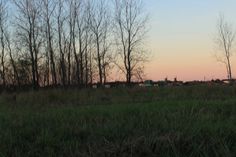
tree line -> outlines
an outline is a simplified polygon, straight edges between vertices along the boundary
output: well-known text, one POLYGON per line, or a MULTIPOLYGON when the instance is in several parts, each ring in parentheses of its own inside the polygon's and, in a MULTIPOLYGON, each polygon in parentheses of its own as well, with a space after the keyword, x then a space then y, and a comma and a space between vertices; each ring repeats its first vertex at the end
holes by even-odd
POLYGON ((117 71, 128 84, 135 80, 142 78, 144 65, 147 57, 147 53, 144 49, 144 39, 147 32, 146 25, 148 21, 148 17, 144 9, 142 0, 14 0, 8 1, 4 0, 0 0, 0 82, 2 86, 20 86, 31 85, 35 88, 58 85, 65 86, 76 85, 85 87, 95 83, 104 84, 108 81, 112 71, 117 71))

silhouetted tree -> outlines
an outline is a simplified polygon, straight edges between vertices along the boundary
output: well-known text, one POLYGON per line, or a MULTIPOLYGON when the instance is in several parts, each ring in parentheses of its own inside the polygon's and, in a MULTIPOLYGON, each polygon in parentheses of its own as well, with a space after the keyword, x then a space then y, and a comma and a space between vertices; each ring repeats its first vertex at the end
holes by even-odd
MULTIPOLYGON (((143 5, 142 0, 115 0, 115 29, 119 55, 120 55, 123 63, 123 65, 119 65, 119 67, 126 76, 126 80, 128 84, 131 83, 133 76, 136 76, 135 72, 141 72, 140 68, 143 67, 143 63, 146 59, 146 53, 143 49, 142 46, 142 42, 147 32, 146 28, 147 20, 148 22, 148 17, 143 10, 143 5)), ((138 76, 142 76, 139 73, 138 76)))
POLYGON ((0 72, 3 85, 4 87, 6 84, 6 78, 5 73, 6 69, 5 65, 6 57, 5 59, 6 55, 6 45, 5 34, 7 15, 6 6, 4 1, 2 0, 0 2, 0 44, 1 52, 0 56, 1 60, 1 67, 0 72))
POLYGON ((108 1, 106 0, 102 0, 98 1, 93 1, 93 6, 91 7, 90 14, 91 19, 90 20, 90 27, 92 32, 93 32, 95 44, 96 46, 96 56, 95 61, 96 59, 98 69, 99 77, 99 83, 102 84, 106 82, 106 69, 109 63, 107 59, 108 49, 109 48, 108 35, 110 27, 111 20, 109 16, 109 9, 108 1))
POLYGON ((53 16, 55 11, 56 5, 55 1, 53 0, 42 0, 42 13, 43 21, 45 28, 44 26, 44 31, 46 39, 46 54, 48 54, 48 57, 50 61, 50 68, 52 80, 52 84, 54 85, 57 84, 57 76, 56 71, 55 58, 55 54, 53 46, 53 35, 54 23, 53 16))
POLYGON ((66 53, 65 37, 63 37, 65 33, 64 31, 64 27, 66 20, 66 18, 63 7, 65 6, 64 1, 65 0, 59 0, 57 4, 57 11, 56 16, 57 24, 58 42, 60 61, 60 66, 59 64, 60 69, 60 73, 63 86, 67 85, 66 84, 67 77, 66 70, 66 64, 65 53, 66 53))
POLYGON ((101 84, 105 84, 108 80, 110 72, 114 69, 114 62, 124 73, 129 84, 133 78, 142 79, 143 68, 143 64, 146 54, 143 50, 142 44, 146 31, 145 25, 148 19, 144 11, 143 13, 141 0, 116 0, 112 1, 106 0, 13 0, 9 1, 5 0, 0 0, 0 84, 5 86, 10 85, 32 85, 35 89, 40 86, 47 86, 59 84, 64 86, 69 85, 73 85, 86 86, 95 82, 99 82, 101 84), (12 8, 16 10, 9 15, 7 14, 12 8))
POLYGON ((217 56, 217 60, 225 64, 227 71, 227 75, 228 79, 232 79, 232 74, 231 59, 232 55, 233 47, 235 40, 235 32, 231 24, 226 21, 223 15, 222 14, 219 18, 217 25, 217 29, 216 44, 221 52, 221 55, 219 56, 217 56))
POLYGON ((39 73, 38 69, 39 59, 39 52, 42 42, 40 36, 40 35, 42 28, 40 21, 40 8, 41 4, 39 3, 43 1, 33 0, 25 0, 17 1, 19 0, 14 0, 14 3, 17 8, 17 12, 15 21, 16 25, 17 32, 16 36, 19 40, 20 44, 24 50, 25 51, 29 53, 31 63, 32 81, 33 87, 36 88, 39 86, 39 73))

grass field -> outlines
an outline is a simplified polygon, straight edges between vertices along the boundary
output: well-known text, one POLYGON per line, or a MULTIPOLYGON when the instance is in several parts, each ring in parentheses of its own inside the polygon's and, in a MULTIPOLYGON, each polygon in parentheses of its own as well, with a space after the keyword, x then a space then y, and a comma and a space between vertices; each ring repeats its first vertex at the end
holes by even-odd
POLYGON ((232 86, 190 86, 188 87, 176 87, 121 89, 97 89, 77 90, 73 89, 63 90, 43 90, 36 92, 25 92, 8 94, 3 92, 0 97, 0 157, 78 157, 94 157, 98 156, 103 157, 149 157, 236 157, 236 87, 232 86))

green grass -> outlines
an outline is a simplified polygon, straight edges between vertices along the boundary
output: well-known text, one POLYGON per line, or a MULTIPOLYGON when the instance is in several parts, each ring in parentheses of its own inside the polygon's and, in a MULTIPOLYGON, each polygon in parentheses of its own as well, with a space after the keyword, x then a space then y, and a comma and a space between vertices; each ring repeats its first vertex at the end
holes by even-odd
POLYGON ((232 86, 216 86, 212 87, 202 86, 194 87, 174 87, 139 89, 108 89, 86 90, 54 90, 8 94, 2 94, 0 97, 0 157, 17 156, 27 157, 30 156, 35 157, 39 156, 50 157, 74 156, 91 157, 95 156, 128 157, 191 157, 234 157, 236 154, 236 88, 232 86), (13 95, 16 95, 16 100, 12 100, 13 95))

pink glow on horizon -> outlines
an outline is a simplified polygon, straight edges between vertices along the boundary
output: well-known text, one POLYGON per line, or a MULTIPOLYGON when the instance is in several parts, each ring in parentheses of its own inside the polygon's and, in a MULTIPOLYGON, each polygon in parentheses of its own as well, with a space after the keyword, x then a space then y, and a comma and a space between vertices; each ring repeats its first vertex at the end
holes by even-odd
POLYGON ((179 80, 185 81, 200 80, 224 79, 226 78, 226 74, 224 65, 216 62, 216 63, 201 64, 199 61, 199 65, 194 63, 192 64, 186 63, 180 64, 172 62, 168 63, 158 62, 159 61, 154 61, 149 63, 146 67, 146 75, 145 79, 159 80, 163 80, 166 78, 170 79, 168 80, 172 80, 176 77, 179 80))
MULTIPOLYGON (((224 64, 218 62, 211 51, 211 47, 204 47, 196 49, 193 44, 189 46, 194 50, 193 52, 188 54, 190 48, 177 48, 179 49, 177 53, 172 53, 171 54, 172 50, 167 49, 166 53, 154 54, 149 63, 146 64, 145 71, 146 75, 145 79, 159 80, 163 80, 166 78, 173 80, 176 76, 178 80, 188 81, 197 80, 203 80, 222 79, 226 79, 227 77, 225 66, 224 64), (204 53, 197 53, 198 51, 204 53)), ((232 74, 236 74, 234 68, 236 65, 234 63, 235 58, 233 55, 232 59, 232 74)))

